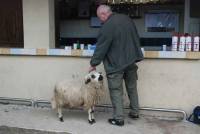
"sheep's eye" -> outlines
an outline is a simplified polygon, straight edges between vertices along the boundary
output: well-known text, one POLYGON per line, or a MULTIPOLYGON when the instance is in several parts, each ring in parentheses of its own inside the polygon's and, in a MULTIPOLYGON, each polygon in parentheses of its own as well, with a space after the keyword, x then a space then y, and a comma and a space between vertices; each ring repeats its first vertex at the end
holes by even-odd
POLYGON ((95 77, 96 76, 92 74, 91 77, 92 78, 94 79, 95 77))

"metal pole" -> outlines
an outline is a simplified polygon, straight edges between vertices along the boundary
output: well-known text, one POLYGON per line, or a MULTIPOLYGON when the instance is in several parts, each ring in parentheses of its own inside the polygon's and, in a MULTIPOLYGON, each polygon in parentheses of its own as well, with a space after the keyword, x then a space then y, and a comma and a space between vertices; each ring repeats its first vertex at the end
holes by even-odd
MULTIPOLYGON (((187 120, 187 115, 185 111, 177 109, 173 109, 159 108, 144 107, 142 107, 138 110, 151 111, 155 111, 164 112, 179 113, 183 115, 183 119, 184 121, 187 120)), ((50 102, 45 100, 38 100, 36 101, 35 102, 35 106, 38 106, 39 103, 43 103, 50 104, 50 102)), ((105 105, 96 105, 96 107, 100 107, 111 108, 113 107, 111 105, 107 105, 103 104, 105 105)), ((130 109, 126 107, 125 107, 125 109, 130 109)))
MULTIPOLYGON (((49 101, 45 100, 36 100, 36 101, 29 99, 12 98, 11 98, 1 97, 0 98, 0 102, 5 101, 9 102, 7 103, 10 104, 10 102, 25 102, 30 104, 30 106, 37 107, 40 105, 38 104, 45 104, 50 105, 51 103, 49 101)), ((173 109, 159 108, 143 107, 142 107, 138 110, 151 111, 167 112, 177 113, 181 113, 183 116, 183 120, 186 121, 187 119, 187 115, 185 111, 177 109, 173 109)), ((103 104, 105 105, 96 105, 96 107, 112 108, 112 106, 110 105, 103 104)), ((125 109, 130 109, 127 107, 125 107, 125 109)))
MULTIPOLYGON (((139 108, 139 110, 150 111, 154 111, 165 112, 180 113, 183 115, 183 120, 187 120, 187 113, 185 111, 177 109, 173 109, 159 108, 144 107, 140 107, 142 108, 139 108)), ((103 107, 112 108, 112 106, 110 105, 97 105, 97 107, 103 107)), ((125 109, 130 109, 126 107, 125 107, 125 109)))
POLYGON ((34 100, 28 99, 15 98, 1 97, 0 98, 0 103, 2 103, 6 104, 4 103, 9 104, 17 104, 17 102, 21 102, 21 104, 24 103, 28 103, 30 107, 31 106, 34 106, 34 100))

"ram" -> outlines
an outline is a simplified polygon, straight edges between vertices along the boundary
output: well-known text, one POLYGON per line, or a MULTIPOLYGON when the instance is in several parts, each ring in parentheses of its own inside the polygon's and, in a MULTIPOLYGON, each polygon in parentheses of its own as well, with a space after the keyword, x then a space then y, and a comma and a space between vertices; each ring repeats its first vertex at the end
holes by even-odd
POLYGON ((62 123, 64 121, 63 119, 62 108, 71 108, 82 107, 86 110, 88 111, 88 122, 91 124, 95 123, 94 112, 94 107, 104 95, 105 90, 103 82, 103 78, 102 74, 95 71, 93 71, 88 74, 85 77, 85 78, 81 85, 77 80, 65 80, 57 83, 54 90, 54 94, 52 100, 51 99, 52 108, 57 110, 59 119, 62 123))

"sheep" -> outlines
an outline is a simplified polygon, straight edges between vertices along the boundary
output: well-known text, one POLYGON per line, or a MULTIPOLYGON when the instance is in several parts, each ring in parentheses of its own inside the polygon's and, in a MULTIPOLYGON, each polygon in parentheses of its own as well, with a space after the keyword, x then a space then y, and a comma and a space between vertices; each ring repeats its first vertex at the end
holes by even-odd
POLYGON ((77 84, 77 82, 76 80, 68 81, 65 80, 57 83, 54 90, 54 94, 51 100, 52 108, 57 110, 59 119, 62 123, 64 120, 63 121, 62 109, 63 107, 68 108, 72 108, 83 107, 85 111, 86 109, 88 112, 88 122, 91 124, 95 123, 94 112, 94 106, 98 103, 100 99, 104 94, 104 90, 103 78, 102 74, 95 71, 92 71, 86 75, 84 80, 82 84, 77 84))

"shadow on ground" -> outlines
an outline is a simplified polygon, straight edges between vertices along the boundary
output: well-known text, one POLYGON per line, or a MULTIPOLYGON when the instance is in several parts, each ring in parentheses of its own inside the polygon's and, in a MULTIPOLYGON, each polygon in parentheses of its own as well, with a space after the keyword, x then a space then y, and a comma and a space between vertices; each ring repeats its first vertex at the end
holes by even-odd
POLYGON ((12 127, 4 126, 0 126, 0 134, 68 134, 70 133, 57 132, 53 132, 43 131, 31 129, 27 129, 12 127))

